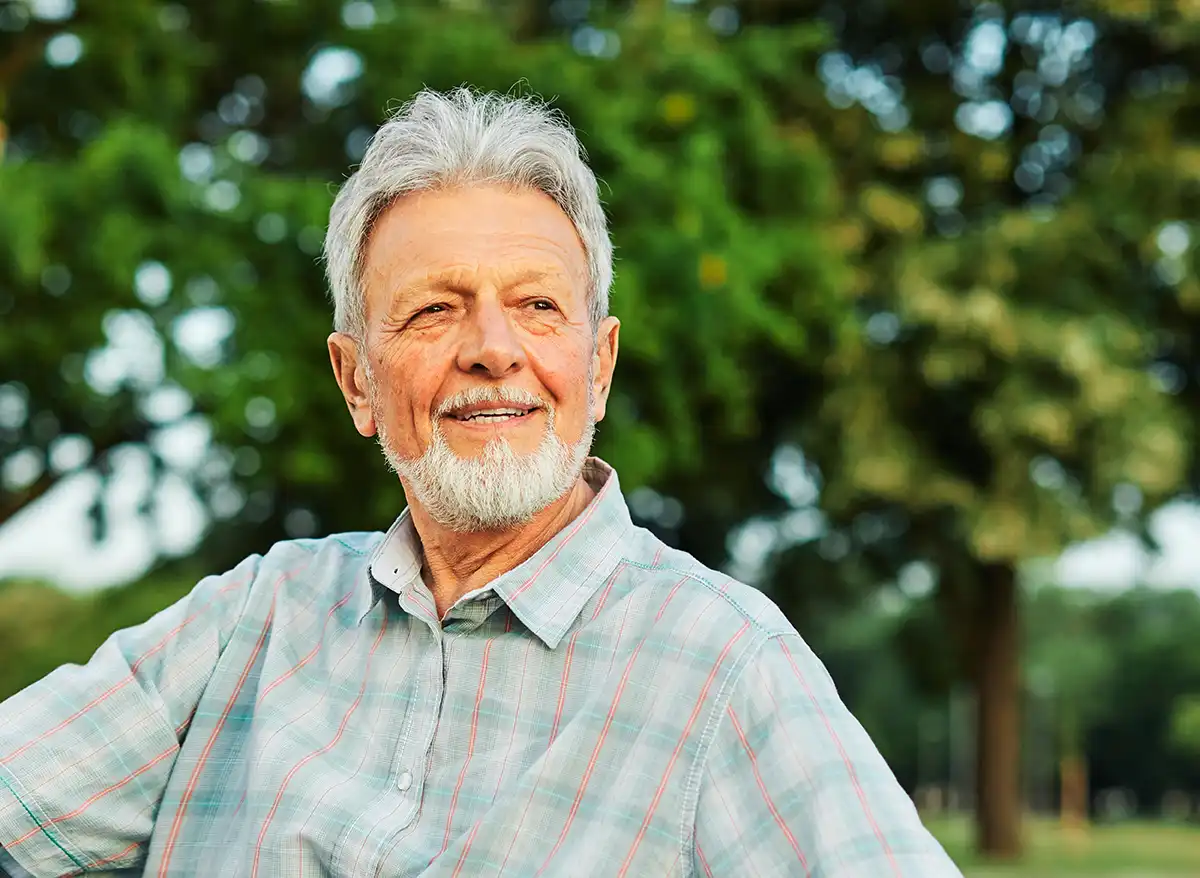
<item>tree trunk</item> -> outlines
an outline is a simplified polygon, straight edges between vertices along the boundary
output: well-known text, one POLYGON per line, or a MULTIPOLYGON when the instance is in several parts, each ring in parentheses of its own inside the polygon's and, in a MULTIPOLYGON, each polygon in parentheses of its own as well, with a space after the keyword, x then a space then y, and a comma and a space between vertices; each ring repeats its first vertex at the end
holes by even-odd
POLYGON ((1082 833, 1086 827, 1088 819, 1088 789, 1087 764, 1084 757, 1076 752, 1064 755, 1060 762, 1060 823, 1068 834, 1077 835, 1082 833))
POLYGON ((1015 569, 1009 564, 990 564, 982 568, 974 629, 977 653, 977 746, 976 811, 978 848, 986 857, 1009 858, 1019 855, 1021 848, 1020 739, 1019 610, 1015 569))

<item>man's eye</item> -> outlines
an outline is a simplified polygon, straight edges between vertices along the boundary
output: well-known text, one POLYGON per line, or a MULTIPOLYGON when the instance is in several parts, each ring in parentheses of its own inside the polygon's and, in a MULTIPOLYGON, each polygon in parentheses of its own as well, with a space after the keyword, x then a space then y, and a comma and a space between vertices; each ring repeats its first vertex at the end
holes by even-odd
POLYGON ((531 305, 535 310, 544 311, 551 311, 555 310, 555 305, 547 300, 536 300, 531 303, 531 305))
POLYGON ((407 321, 408 324, 413 324, 419 326, 425 325, 428 321, 423 318, 439 317, 449 312, 450 308, 446 303, 435 303, 420 308, 411 314, 407 321))

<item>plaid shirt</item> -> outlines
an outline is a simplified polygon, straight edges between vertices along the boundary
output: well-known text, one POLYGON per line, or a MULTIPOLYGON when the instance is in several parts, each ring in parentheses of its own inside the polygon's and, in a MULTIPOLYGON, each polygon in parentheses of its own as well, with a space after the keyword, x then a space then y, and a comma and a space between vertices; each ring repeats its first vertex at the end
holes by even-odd
POLYGON ((462 599, 440 621, 422 577, 419 545, 407 514, 387 532, 285 542, 197 585, 190 595, 143 624, 111 636, 86 666, 65 666, 0 705, 0 842, 13 875, 54 876, 125 868, 149 876, 543 876, 819 875, 826 878, 959 876, 861 728, 842 705, 824 668, 774 604, 761 593, 706 568, 632 524, 613 471, 594 459, 585 474, 600 491, 587 510, 525 563, 462 599))

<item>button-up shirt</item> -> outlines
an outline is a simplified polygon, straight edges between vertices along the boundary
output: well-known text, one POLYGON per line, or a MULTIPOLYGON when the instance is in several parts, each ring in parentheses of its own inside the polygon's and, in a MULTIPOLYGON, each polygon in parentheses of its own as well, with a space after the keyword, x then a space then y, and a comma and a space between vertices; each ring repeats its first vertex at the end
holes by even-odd
POLYGON ((774 604, 760 592, 705 567, 632 523, 614 472, 592 459, 584 474, 598 493, 585 510, 527 561, 456 603, 441 619, 421 575, 422 553, 410 518, 403 514, 389 531, 285 542, 197 585, 187 597, 145 623, 113 634, 85 666, 65 666, 0 705, 0 842, 11 874, 43 877, 128 868, 148 876, 368 876, 679 876, 819 875, 826 878, 957 876, 958 872, 928 832, 868 737, 840 701, 823 666, 774 604))

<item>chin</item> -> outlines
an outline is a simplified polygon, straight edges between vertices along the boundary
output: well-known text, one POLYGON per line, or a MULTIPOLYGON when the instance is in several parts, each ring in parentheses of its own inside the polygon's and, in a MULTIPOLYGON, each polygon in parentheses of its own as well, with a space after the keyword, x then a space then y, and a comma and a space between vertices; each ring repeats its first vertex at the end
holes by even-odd
POLYGON ((543 431, 540 442, 528 449, 514 448, 507 437, 494 437, 484 443, 466 443, 438 431, 428 449, 417 460, 396 460, 397 472, 428 515, 447 529, 458 532, 509 530, 523 525, 567 494, 577 480, 591 443, 592 433, 590 428, 578 443, 567 445, 551 430, 543 431))
POLYGON ((541 443, 515 442, 506 437, 496 436, 474 442, 447 442, 450 451, 457 459, 465 461, 477 461, 487 457, 497 456, 523 458, 541 451, 541 443))

